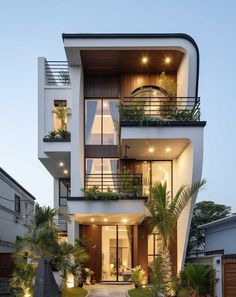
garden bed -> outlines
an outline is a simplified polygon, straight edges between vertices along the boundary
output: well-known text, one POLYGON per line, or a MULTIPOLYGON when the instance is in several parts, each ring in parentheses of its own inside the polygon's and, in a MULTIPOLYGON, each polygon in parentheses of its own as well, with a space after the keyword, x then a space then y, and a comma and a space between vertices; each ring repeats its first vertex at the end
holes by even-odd
POLYGON ((152 297, 152 293, 150 288, 139 288, 135 289, 132 289, 128 291, 129 296, 132 297, 152 297))
POLYGON ((66 288, 62 290, 62 297, 83 297, 87 296, 88 293, 86 289, 82 288, 66 288))

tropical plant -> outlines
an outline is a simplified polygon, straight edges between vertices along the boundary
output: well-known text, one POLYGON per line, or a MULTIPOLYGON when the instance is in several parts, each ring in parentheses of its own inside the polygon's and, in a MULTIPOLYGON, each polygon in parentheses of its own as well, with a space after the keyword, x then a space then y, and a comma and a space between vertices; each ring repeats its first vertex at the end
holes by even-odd
POLYGON ((224 218, 229 215, 231 214, 231 208, 232 207, 221 204, 216 204, 215 202, 211 201, 202 201, 198 203, 197 203, 194 209, 190 231, 188 249, 188 253, 195 252, 193 251, 203 250, 205 245, 205 239, 203 230, 197 228, 201 225, 209 223, 216 220, 224 218))
POLYGON ((177 84, 173 78, 171 78, 164 73, 166 72, 162 72, 160 76, 159 82, 159 86, 167 92, 168 96, 173 97, 175 97, 177 93, 177 84))
POLYGON ((131 105, 126 105, 121 103, 120 106, 120 120, 126 122, 137 122, 141 124, 145 116, 145 109, 144 105, 136 105, 134 104, 130 106, 131 105))
POLYGON ((71 109, 69 107, 65 106, 58 106, 54 108, 52 112, 53 112, 60 121, 61 122, 61 126, 60 129, 64 130, 68 130, 67 129, 66 119, 68 115, 71 115, 71 109))
POLYGON ((45 137, 50 139, 54 139, 58 136, 58 132, 54 130, 50 131, 49 131, 47 136, 45 137))
POLYGON ((178 296, 181 296, 181 292, 184 289, 189 291, 192 292, 194 297, 206 296, 204 295, 209 294, 210 294, 214 284, 214 271, 212 267, 207 265, 199 264, 200 263, 196 264, 187 263, 184 269, 180 274, 180 288, 184 288, 179 290, 178 296))
POLYGON ((152 286, 151 285, 152 296, 154 297, 161 296, 165 296, 166 293, 165 272, 163 268, 163 260, 161 256, 159 256, 154 259, 154 260, 150 265, 150 278, 152 286))
POLYGON ((70 132, 64 129, 59 129, 58 131, 58 135, 63 139, 69 139, 70 137, 70 132))
POLYGON ((116 200, 120 198, 119 193, 114 193, 110 187, 107 187, 107 191, 105 192, 103 192, 99 190, 99 186, 94 185, 94 186, 87 188, 81 189, 84 194, 85 198, 88 200, 97 200, 95 199, 104 200, 116 200))
POLYGON ((131 276, 132 281, 134 282, 135 288, 136 288, 140 287, 143 283, 145 278, 145 272, 140 265, 138 266, 136 266, 133 270, 131 276))
POLYGON ((177 107, 168 110, 168 111, 166 114, 166 118, 170 120, 179 121, 198 121, 199 119, 199 103, 195 104, 194 105, 191 109, 180 109, 177 107))
POLYGON ((61 82, 65 85, 70 85, 70 79, 69 72, 64 70, 60 71, 59 70, 59 74, 61 82))
POLYGON ((164 277, 165 285, 167 293, 172 293, 172 281, 174 266, 173 268, 170 253, 170 249, 172 244, 175 239, 175 234, 177 221, 183 210, 192 198, 205 183, 205 180, 194 183, 191 187, 181 186, 172 199, 170 193, 167 189, 167 183, 158 183, 154 185, 151 189, 151 193, 146 205, 150 213, 150 224, 154 232, 157 232, 161 238, 161 243, 160 250, 161 248, 162 265, 164 273, 164 277))

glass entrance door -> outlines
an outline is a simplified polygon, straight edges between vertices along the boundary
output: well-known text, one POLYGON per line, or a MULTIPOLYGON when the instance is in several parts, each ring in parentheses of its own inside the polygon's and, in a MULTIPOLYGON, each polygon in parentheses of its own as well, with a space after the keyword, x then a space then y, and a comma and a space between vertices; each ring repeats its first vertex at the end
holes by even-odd
POLYGON ((130 280, 132 264, 132 226, 102 226, 102 281, 128 281, 130 280))

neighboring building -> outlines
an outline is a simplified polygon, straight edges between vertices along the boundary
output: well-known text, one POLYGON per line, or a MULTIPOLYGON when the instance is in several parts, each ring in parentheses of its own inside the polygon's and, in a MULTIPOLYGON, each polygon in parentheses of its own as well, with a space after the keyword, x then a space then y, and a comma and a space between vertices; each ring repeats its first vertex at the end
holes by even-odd
POLYGON ((24 188, 16 181, 5 171, 0 167, 0 277, 7 277, 12 270, 12 265, 11 256, 15 250, 15 245, 16 239, 25 235, 27 231, 33 215, 34 211, 34 204, 35 198, 24 188))
MULTIPOLYGON (((166 181, 172 196, 181 185, 185 184, 189 185, 201 179, 203 152, 203 132, 206 122, 200 120, 200 100, 198 96, 199 64, 199 52, 196 43, 190 36, 183 34, 63 34, 63 38, 67 62, 49 61, 42 57, 38 58, 38 106, 39 110, 38 135, 38 157, 54 178, 54 206, 68 209, 72 219, 72 224, 63 224, 64 234, 71 244, 79 237, 86 238, 91 260, 89 266, 95 273, 97 281, 123 281, 129 278, 131 268, 140 264, 147 272, 149 264, 158 253, 158 243, 148 227, 145 200, 153 183, 166 181), (47 136, 51 130, 61 129, 71 131, 71 137, 62 132, 60 136, 47 136), (71 111, 65 117, 59 117, 54 111, 66 111, 68 107, 71 111)), ((192 213, 196 197, 190 202, 177 222, 176 243, 172 251, 174 263, 178 271, 183 267, 192 213)))

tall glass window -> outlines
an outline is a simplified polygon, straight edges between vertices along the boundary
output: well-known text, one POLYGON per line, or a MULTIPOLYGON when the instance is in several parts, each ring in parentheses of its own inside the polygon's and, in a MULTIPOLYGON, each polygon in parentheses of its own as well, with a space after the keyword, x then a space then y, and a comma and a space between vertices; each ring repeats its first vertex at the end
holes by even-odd
POLYGON ((116 185, 116 175, 118 171, 119 165, 118 159, 101 158, 97 158, 93 159, 87 158, 86 161, 86 176, 85 183, 87 188, 90 188, 94 186, 98 186, 100 191, 107 191, 109 187, 111 191, 115 191, 116 185))
POLYGON ((70 180, 68 179, 60 179, 59 182, 59 205, 62 206, 66 206, 67 204, 67 198, 70 197, 70 180))
POLYGON ((118 100, 104 99, 87 99, 85 106, 85 145, 118 145, 118 129, 119 117, 118 106, 119 102, 118 100))

